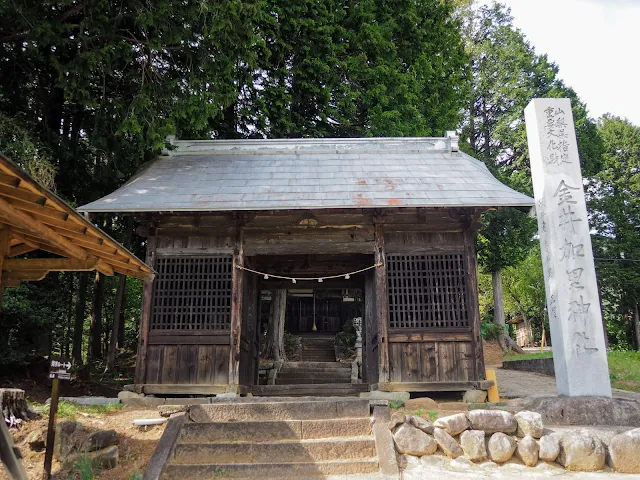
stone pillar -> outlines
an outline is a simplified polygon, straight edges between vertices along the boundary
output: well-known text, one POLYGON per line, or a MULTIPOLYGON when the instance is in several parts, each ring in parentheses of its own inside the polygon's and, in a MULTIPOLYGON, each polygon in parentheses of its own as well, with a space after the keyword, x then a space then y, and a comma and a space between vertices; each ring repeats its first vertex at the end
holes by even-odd
POLYGON ((570 99, 533 99, 525 110, 526 125, 543 263, 548 311, 551 331, 555 372, 558 394, 571 396, 590 395, 611 397, 611 391, 607 357, 583 185, 570 99))

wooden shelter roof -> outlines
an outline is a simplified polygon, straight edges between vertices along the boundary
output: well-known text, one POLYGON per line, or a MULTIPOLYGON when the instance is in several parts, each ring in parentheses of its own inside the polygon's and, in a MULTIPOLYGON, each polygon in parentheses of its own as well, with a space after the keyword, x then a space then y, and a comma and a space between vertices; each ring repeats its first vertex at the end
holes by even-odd
POLYGON ((0 247, 4 250, 0 256, 3 273, 3 285, 10 285, 29 280, 41 280, 49 271, 87 271, 96 270, 106 275, 118 273, 145 280, 153 278, 153 270, 107 234, 87 220, 53 193, 40 185, 27 173, 0 153, 0 247), (35 250, 42 250, 59 256, 54 258, 20 259, 13 258, 35 250))

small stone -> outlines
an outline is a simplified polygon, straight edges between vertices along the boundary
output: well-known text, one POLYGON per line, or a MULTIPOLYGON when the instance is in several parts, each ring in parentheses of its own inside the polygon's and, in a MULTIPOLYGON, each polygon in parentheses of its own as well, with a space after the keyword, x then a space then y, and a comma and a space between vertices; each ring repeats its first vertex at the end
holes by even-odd
POLYGON ((169 417, 175 413, 184 412, 188 410, 189 405, 161 405, 157 407, 157 408, 160 415, 164 417, 169 417))
POLYGON ((56 425, 56 432, 54 444, 54 456, 60 460, 63 460, 72 453, 80 449, 86 435, 82 426, 76 422, 70 421, 64 421, 56 425))
POLYGON ((360 393, 360 397, 364 398, 379 399, 388 400, 389 402, 393 402, 399 406, 403 406, 410 398, 410 394, 407 392, 388 392, 375 390, 370 392, 364 392, 360 393))
POLYGON ((419 429, 426 433, 431 434, 433 433, 434 427, 432 423, 423 418, 414 415, 406 416, 406 422, 419 429))
POLYGON ((605 449, 600 440, 587 432, 579 431, 564 435, 560 440, 560 451, 556 461, 567 469, 573 471, 583 471, 588 472, 602 470, 605 464, 605 449))
POLYGON ((222 399, 233 399, 237 397, 238 396, 237 393, 233 392, 228 392, 224 393, 216 394, 215 398, 222 399))
POLYGON ((532 467, 536 465, 538 461, 538 454, 539 448, 537 442, 531 435, 527 435, 519 441, 517 446, 516 453, 517 457, 527 466, 532 467))
POLYGON ((640 473, 640 427, 615 436, 612 439, 609 446, 609 453, 611 460, 611 464, 615 470, 621 473, 640 473))
POLYGON ((471 404, 472 403, 485 403, 487 398, 487 392, 483 390, 467 390, 463 395, 463 402, 471 404))
POLYGON ((143 398, 144 394, 140 393, 136 393, 131 391, 122 390, 124 391, 119 392, 118 395, 118 399, 123 400, 121 399, 128 398, 143 398))
POLYGON ((448 433, 453 436, 455 436, 461 433, 469 428, 469 421, 464 413, 457 414, 439 418, 433 423, 434 427, 442 428, 448 433))
POLYGON ((34 451, 39 452, 45 449, 46 445, 46 436, 47 432, 45 428, 44 430, 36 430, 30 433, 25 440, 25 443, 28 444, 30 449, 34 451))
POLYGON ((420 456, 433 454, 437 449, 437 444, 433 437, 414 427, 406 423, 404 423, 397 428, 394 434, 394 441, 398 452, 402 454, 420 456))
POLYGON ((86 456, 91 462, 93 468, 100 469, 111 469, 117 466, 119 462, 119 447, 114 445, 101 450, 85 453, 76 453, 67 457, 63 463, 63 467, 66 469, 71 469, 75 467, 78 461, 86 456))
POLYGON ((479 464, 479 467, 490 470, 499 468, 499 465, 496 463, 492 461, 487 461, 479 464))
POLYGON ((460 456, 450 462, 449 466, 454 469, 461 470, 467 470, 473 467, 474 465, 470 459, 465 456, 460 456))
POLYGON ((523 411, 516 414, 515 417, 518 425, 517 430, 517 436, 522 437, 529 435, 537 439, 541 438, 544 433, 544 429, 542 417, 538 412, 523 411))
POLYGON ((487 445, 488 449, 489 458, 495 462, 500 463, 504 463, 511 459, 517 446, 516 442, 512 437, 500 432, 495 432, 490 438, 487 445))
POLYGON ((445 460, 442 456, 432 455, 426 456, 421 457, 421 464, 428 467, 435 468, 441 468, 444 466, 445 460))
POLYGON ((410 399, 406 401, 404 405, 407 410, 414 412, 418 410, 422 410, 426 411, 433 410, 438 410, 438 404, 432 399, 428 397, 422 397, 420 398, 410 399))
POLYGON ((448 433, 444 430, 440 428, 433 428, 433 435, 435 440, 440 447, 447 456, 455 459, 463 454, 463 452, 461 448, 453 437, 448 433))
POLYGON ((399 412, 394 412, 391 416, 391 418, 389 424, 389 429, 393 431, 397 426, 403 424, 406 420, 406 416, 403 414, 399 412))
POLYGON ((103 449, 109 446, 118 445, 120 442, 119 436, 115 430, 99 430, 89 435, 86 442, 83 450, 90 452, 103 449))
POLYGON ((539 455, 540 459, 549 462, 554 462, 558 456, 560 450, 559 439, 554 435, 545 435, 540 438, 539 443, 539 455))
POLYGON ((488 435, 499 432, 511 434, 516 432, 518 425, 514 416, 509 412, 498 410, 484 410, 473 410, 468 413, 468 417, 471 424, 471 428, 475 430, 482 430, 488 435))
POLYGON ((467 430, 462 433, 460 437, 460 441, 464 456, 475 462, 483 461, 487 458, 487 454, 485 442, 485 432, 478 430, 467 430))

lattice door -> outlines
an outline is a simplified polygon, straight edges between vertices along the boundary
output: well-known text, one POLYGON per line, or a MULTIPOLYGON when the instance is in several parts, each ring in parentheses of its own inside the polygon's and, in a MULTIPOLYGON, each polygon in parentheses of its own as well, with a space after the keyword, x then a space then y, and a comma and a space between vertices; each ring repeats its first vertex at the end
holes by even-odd
POLYGON ((231 314, 232 255, 218 255, 216 256, 162 256, 157 258, 155 267, 157 274, 154 285, 151 321, 151 330, 229 330, 231 314))
POLYGON ((429 254, 419 255, 387 254, 387 261, 390 328, 409 329, 457 329, 470 327, 466 269, 463 254, 429 254))

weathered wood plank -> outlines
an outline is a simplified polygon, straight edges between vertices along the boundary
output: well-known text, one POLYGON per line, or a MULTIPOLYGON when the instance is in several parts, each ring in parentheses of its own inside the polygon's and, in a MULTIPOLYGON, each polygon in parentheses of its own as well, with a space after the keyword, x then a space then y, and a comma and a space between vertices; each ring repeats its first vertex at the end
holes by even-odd
MULTIPOLYGON (((145 377, 147 364, 147 357, 148 339, 152 306, 153 280, 146 280, 143 286, 141 316, 139 331, 139 338, 136 363, 135 384, 145 383, 146 379, 145 377)), ((147 249, 145 263, 153 268, 155 267, 156 243, 156 239, 155 232, 152 231, 147 240, 147 249)))
POLYGON ((375 228, 375 248, 374 252, 375 262, 382 265, 375 269, 376 281, 376 301, 378 336, 378 355, 379 373, 378 378, 380 383, 385 383, 389 381, 389 361, 388 338, 388 326, 389 322, 388 307, 388 295, 386 253, 384 239, 384 230, 382 225, 376 223, 375 228))
POLYGON ((231 391, 235 391, 232 387, 226 384, 208 384, 204 385, 194 384, 145 384, 141 386, 142 393, 149 394, 170 394, 193 395, 210 395, 224 393, 231 391))
POLYGON ((243 227, 239 226, 234 249, 232 279, 232 298, 230 334, 231 344, 229 359, 229 383, 232 385, 240 385, 240 377, 241 339, 242 329, 242 320, 244 289, 243 285, 245 276, 244 271, 237 268, 239 266, 244 266, 244 242, 243 227))
POLYGON ((435 382, 438 380, 437 373, 436 351, 434 341, 427 343, 419 343, 420 365, 420 382, 435 382))
POLYGON ((415 382, 420 381, 420 377, 419 364, 420 362, 418 346, 416 343, 404 343, 402 350, 402 382, 415 382))
POLYGON ((171 334, 166 334, 165 332, 159 333, 153 332, 149 336, 148 345, 164 345, 169 344, 178 345, 182 344, 187 345, 230 345, 229 333, 209 335, 204 334, 200 331, 195 331, 188 334, 183 334, 173 333, 176 331, 171 331, 171 334))
POLYGON ((477 256, 473 239, 473 232, 469 229, 465 231, 465 246, 467 269, 468 308, 468 312, 473 334, 473 345, 474 365, 473 378, 476 380, 485 380, 485 371, 484 354, 482 345, 478 291, 477 256))
POLYGON ((400 330, 396 329, 389 332, 389 343, 424 342, 442 341, 453 342, 472 342, 472 331, 456 332, 448 332, 444 329, 436 331, 424 332, 408 332, 404 329, 400 330))
POLYGON ((214 379, 215 345, 201 345, 198 346, 198 360, 196 380, 196 384, 214 384, 214 379))
POLYGON ((164 351, 164 346, 160 345, 149 345, 147 353, 147 368, 146 381, 150 383, 161 383, 162 379, 162 375, 164 351))
POLYGON ((166 345, 164 348, 163 367, 162 372, 162 383, 170 384, 174 384, 178 383, 178 345, 166 345))
POLYGON ((215 345, 215 349, 214 372, 214 384, 225 384, 229 383, 229 368, 230 346, 215 345))
POLYGON ((481 389, 486 390, 494 383, 491 381, 462 381, 460 382, 397 382, 378 384, 377 388, 382 391, 387 391, 391 392, 396 391, 421 392, 464 391, 474 389, 481 389))

